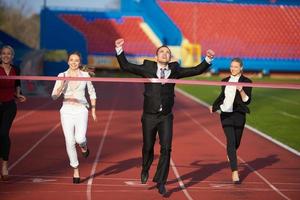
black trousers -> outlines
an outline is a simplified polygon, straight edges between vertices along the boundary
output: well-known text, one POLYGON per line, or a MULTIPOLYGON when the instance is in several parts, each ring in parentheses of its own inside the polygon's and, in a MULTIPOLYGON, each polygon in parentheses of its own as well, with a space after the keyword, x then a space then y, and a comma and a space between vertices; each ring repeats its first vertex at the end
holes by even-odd
POLYGON ((157 114, 151 114, 143 113, 142 119, 143 139, 143 148, 142 152, 143 162, 142 164, 144 172, 149 170, 154 158, 154 146, 156 139, 156 135, 158 132, 160 143, 160 156, 155 175, 153 179, 154 182, 161 183, 165 184, 166 183, 169 171, 171 151, 173 131, 173 114, 171 113, 164 115, 159 113, 157 114))
POLYGON ((4 161, 8 161, 9 157, 11 142, 9 136, 10 129, 13 121, 16 115, 17 108, 14 100, 6 102, 0 102, 0 159, 1 157, 4 161))
POLYGON ((238 169, 237 162, 237 156, 236 152, 240 145, 241 140, 246 120, 246 114, 244 113, 236 112, 228 113, 222 112, 220 116, 223 129, 226 137, 227 143, 227 154, 230 162, 230 166, 232 171, 236 171, 238 169))

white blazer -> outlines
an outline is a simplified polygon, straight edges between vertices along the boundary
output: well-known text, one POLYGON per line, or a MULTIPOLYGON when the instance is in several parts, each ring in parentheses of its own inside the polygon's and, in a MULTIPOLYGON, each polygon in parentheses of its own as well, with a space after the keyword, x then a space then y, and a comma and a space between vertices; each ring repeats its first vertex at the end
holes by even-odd
MULTIPOLYGON (((89 104, 85 96, 85 90, 87 86, 87 88, 90 99, 96 99, 96 93, 93 85, 91 81, 67 81, 57 80, 54 87, 51 95, 54 100, 58 98, 61 94, 64 94, 64 99, 74 99, 81 104, 82 104, 88 108, 89 104), (57 94, 56 95, 56 91, 60 86, 64 81, 64 85, 62 90, 61 93, 57 94)), ((79 77, 90 77, 89 73, 79 70, 79 77)), ((58 74, 58 77, 68 77, 68 70, 66 71, 58 74)))

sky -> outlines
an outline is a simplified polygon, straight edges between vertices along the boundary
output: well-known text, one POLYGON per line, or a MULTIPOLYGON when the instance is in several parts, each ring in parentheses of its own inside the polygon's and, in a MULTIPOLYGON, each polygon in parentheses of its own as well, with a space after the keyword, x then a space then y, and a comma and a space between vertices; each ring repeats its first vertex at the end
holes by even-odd
POLYGON ((121 0, 1 0, 3 1, 7 4, 12 6, 18 8, 22 5, 25 6, 26 14, 30 15, 34 13, 39 13, 45 1, 49 7, 60 7, 74 9, 79 9, 86 8, 95 10, 112 9, 117 9, 118 7, 118 2, 121 0))

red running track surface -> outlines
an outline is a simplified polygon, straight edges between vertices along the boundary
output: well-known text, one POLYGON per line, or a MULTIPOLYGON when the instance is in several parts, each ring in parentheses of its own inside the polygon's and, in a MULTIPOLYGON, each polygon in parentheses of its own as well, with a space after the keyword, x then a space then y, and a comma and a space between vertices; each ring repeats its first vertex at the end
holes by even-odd
MULTIPOLYGON (((0 181, 0 200, 39 199, 88 199, 120 199, 143 200, 161 199, 151 181, 157 164, 159 151, 158 139, 155 150, 156 158, 150 171, 150 177, 147 185, 141 185, 139 181, 141 166, 141 157, 142 139, 140 118, 141 114, 143 85, 139 84, 111 84, 105 83, 96 85, 98 98, 97 113, 99 119, 96 123, 89 119, 88 140, 91 153, 89 159, 83 159, 79 153, 81 178, 85 181, 77 186, 72 184, 72 170, 69 166, 59 116, 60 101, 53 101, 49 98, 29 98, 27 102, 19 106, 18 113, 11 132, 12 144, 10 166, 10 180, 6 182, 0 181)), ((300 199, 300 158, 284 149, 262 138, 249 130, 245 130, 241 146, 238 153, 240 157, 239 168, 242 185, 231 185, 231 173, 226 158, 226 152, 224 146, 225 140, 220 124, 218 114, 210 115, 206 108, 177 92, 175 113, 172 160, 167 187, 169 192, 166 198, 174 200, 191 199, 278 199, 300 199)))

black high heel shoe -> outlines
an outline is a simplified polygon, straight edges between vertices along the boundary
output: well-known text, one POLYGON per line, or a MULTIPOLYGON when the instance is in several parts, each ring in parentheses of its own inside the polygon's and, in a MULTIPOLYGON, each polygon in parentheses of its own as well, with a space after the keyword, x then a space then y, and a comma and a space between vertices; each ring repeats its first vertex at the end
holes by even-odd
POLYGON ((87 150, 84 152, 82 152, 82 156, 85 158, 87 158, 89 156, 89 152, 90 154, 88 147, 87 150))
POLYGON ((73 177, 73 184, 79 184, 80 182, 80 177, 73 177))
POLYGON ((0 180, 4 181, 8 181, 9 180, 9 176, 7 172, 7 174, 0 173, 0 180))

